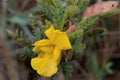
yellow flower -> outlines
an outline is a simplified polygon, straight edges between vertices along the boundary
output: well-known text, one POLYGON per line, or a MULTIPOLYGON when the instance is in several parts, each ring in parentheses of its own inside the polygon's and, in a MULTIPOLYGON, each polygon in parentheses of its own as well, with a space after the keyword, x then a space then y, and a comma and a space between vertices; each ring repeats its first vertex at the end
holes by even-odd
POLYGON ((41 75, 46 77, 50 77, 56 73, 58 69, 57 67, 61 59, 62 53, 61 55, 62 50, 66 50, 71 49, 71 45, 68 38, 67 34, 64 32, 58 31, 60 30, 55 30, 53 26, 52 26, 47 30, 46 29, 45 33, 48 39, 43 39, 38 41, 33 44, 34 46, 33 51, 36 52, 41 52, 37 57, 33 58, 32 57, 31 64, 32 68, 35 70, 37 70, 37 73, 41 75))

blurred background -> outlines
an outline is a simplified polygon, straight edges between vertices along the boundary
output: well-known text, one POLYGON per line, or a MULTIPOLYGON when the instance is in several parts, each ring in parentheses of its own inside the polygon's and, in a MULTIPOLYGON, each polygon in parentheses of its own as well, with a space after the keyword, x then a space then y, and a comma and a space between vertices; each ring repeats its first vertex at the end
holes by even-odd
MULTIPOLYGON (((34 80, 28 78, 31 74, 29 74, 30 71, 30 67, 26 67, 26 66, 31 65, 25 60, 24 62, 24 56, 20 56, 17 54, 21 52, 18 50, 24 46, 20 44, 20 43, 11 38, 7 32, 12 33, 10 34, 15 33, 20 34, 22 37, 24 33, 24 38, 29 41, 32 42, 33 42, 34 39, 32 29, 35 27, 31 26, 34 24, 31 21, 31 20, 28 15, 31 13, 36 13, 39 9, 35 0, 0 0, 0 80, 34 80), (18 59, 22 57, 22 61, 21 59, 18 59)), ((95 67, 100 65, 103 66, 108 62, 109 62, 108 67, 111 66, 111 70, 108 70, 110 74, 105 75, 103 79, 100 80, 120 80, 120 12, 119 14, 105 18, 101 19, 97 25, 95 26, 97 27, 104 28, 107 30, 104 34, 104 35, 88 37, 84 39, 84 43, 86 44, 86 49, 80 54, 80 58, 76 59, 78 60, 73 61, 74 67, 73 76, 67 80, 95 80, 91 78, 97 74, 103 75, 105 73, 98 72, 98 73, 94 71, 95 67), (91 65, 89 61, 93 61, 94 66, 89 66, 91 65), (95 57, 90 55, 92 54, 96 54, 95 57)), ((105 1, 110 1, 108 0, 90 0, 89 6, 95 3, 105 1)), ((29 57, 28 60, 29 62, 29 57)))

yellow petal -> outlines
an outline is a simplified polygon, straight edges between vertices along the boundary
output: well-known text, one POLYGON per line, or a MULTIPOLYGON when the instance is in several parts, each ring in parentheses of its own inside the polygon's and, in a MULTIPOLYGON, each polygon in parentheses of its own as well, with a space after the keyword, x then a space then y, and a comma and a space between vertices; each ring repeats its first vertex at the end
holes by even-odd
POLYGON ((49 38, 50 42, 54 44, 55 45, 59 46, 60 48, 64 50, 71 49, 71 45, 68 38, 67 34, 64 32, 59 31, 61 30, 55 30, 53 26, 52 26, 47 30, 45 32, 46 36, 49 38))
POLYGON ((41 47, 40 50, 41 51, 47 53, 52 53, 54 48, 53 46, 49 46, 45 47, 41 47))
POLYGON ((35 46, 47 46, 51 45, 50 41, 47 39, 44 39, 37 41, 32 45, 35 46))
POLYGON ((52 57, 52 53, 41 53, 36 57, 42 58, 40 59, 44 58, 42 59, 47 58, 51 58, 52 57))
POLYGON ((54 34, 55 35, 53 41, 53 42, 56 46, 60 47, 60 49, 64 50, 71 49, 71 45, 68 38, 67 34, 65 32, 61 32, 58 30, 56 30, 54 34))
POLYGON ((34 70, 38 70, 41 66, 41 63, 39 63, 44 61, 44 60, 38 57, 34 58, 32 58, 31 61, 31 65, 34 70))
POLYGON ((43 66, 47 63, 46 60, 47 62, 46 58, 47 59, 52 56, 49 54, 41 53, 36 57, 31 59, 31 65, 34 70, 37 70, 42 68, 42 66, 43 66), (42 64, 42 65, 41 66, 41 64, 42 64))
MULTIPOLYGON (((56 73, 58 69, 57 66, 56 62, 55 62, 51 59, 49 57, 49 59, 45 61, 47 62, 45 66, 44 64, 44 67, 41 69, 39 69, 37 70, 38 74, 42 75, 46 77, 50 77, 56 73)), ((42 63, 43 63, 43 62, 42 61, 42 63)))
POLYGON ((45 53, 41 53, 36 57, 41 58, 45 57, 45 53))
POLYGON ((43 50, 45 51, 47 49, 47 51, 51 49, 49 49, 49 46, 51 46, 51 44, 50 41, 48 39, 39 40, 39 41, 35 42, 35 44, 33 44, 35 47, 33 49, 34 52, 39 52, 43 50), (48 47, 48 48, 46 48, 44 49, 44 47, 48 47), (43 47, 43 48, 42 47, 43 47))
POLYGON ((44 55, 42 54, 37 57, 32 59, 31 61, 31 65, 34 70, 37 70, 37 73, 41 75, 46 77, 50 77, 56 73, 58 69, 57 66, 56 62, 54 61, 49 53, 47 53, 44 55))
POLYGON ((53 59, 57 62, 57 66, 58 65, 61 59, 62 54, 61 53, 61 49, 60 48, 56 46, 54 49, 53 55, 53 59))
POLYGON ((46 36, 50 39, 52 38, 55 30, 53 26, 50 27, 50 28, 45 31, 46 36))
POLYGON ((33 48, 33 52, 40 52, 40 47, 38 46, 36 46, 33 48))
POLYGON ((33 49, 34 52, 41 52, 48 53, 52 53, 53 52, 54 46, 47 46, 45 47, 35 46, 33 49))

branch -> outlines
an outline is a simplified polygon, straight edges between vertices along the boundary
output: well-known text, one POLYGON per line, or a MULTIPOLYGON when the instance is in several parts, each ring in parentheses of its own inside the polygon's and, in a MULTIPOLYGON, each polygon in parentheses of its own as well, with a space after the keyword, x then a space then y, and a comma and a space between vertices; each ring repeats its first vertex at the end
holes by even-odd
POLYGON ((72 24, 71 20, 70 22, 69 20, 69 26, 67 30, 66 31, 67 34, 74 32, 78 27, 77 24, 72 24))

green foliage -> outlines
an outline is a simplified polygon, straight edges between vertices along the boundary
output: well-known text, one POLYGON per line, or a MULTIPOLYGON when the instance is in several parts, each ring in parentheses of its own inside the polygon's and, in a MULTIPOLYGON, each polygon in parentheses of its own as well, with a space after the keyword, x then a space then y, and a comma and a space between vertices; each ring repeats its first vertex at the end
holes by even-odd
POLYGON ((74 60, 80 59, 80 55, 82 54, 74 54, 72 57, 73 61, 74 60))
POLYGON ((79 24, 80 26, 80 28, 85 29, 87 29, 95 24, 96 24, 96 23, 99 19, 99 17, 90 17, 86 19, 82 19, 79 24))
POLYGON ((70 40, 75 40, 75 39, 83 36, 84 34, 84 30, 80 29, 78 30, 74 31, 76 32, 71 33, 68 35, 70 40))
POLYGON ((95 71, 98 72, 99 70, 100 65, 99 65, 97 57, 94 55, 92 57, 92 64, 95 71))
POLYGON ((39 6, 40 8, 38 9, 44 13, 41 13, 41 15, 44 14, 46 16, 46 20, 47 19, 54 23, 54 24, 57 29, 63 30, 65 29, 63 29, 65 25, 68 21, 69 20, 76 21, 80 21, 81 17, 79 15, 80 15, 80 11, 83 10, 83 4, 85 8, 85 5, 86 7, 89 1, 88 0, 82 1, 84 0, 77 0, 73 2, 73 0, 68 0, 65 2, 63 2, 68 4, 66 6, 62 6, 62 1, 58 0, 49 0, 51 1, 45 0, 46 1, 41 0, 37 0, 37 1, 40 5, 39 6), (74 16, 74 15, 78 15, 78 16, 74 16))
POLYGON ((86 45, 82 42, 83 38, 84 37, 78 37, 74 42, 72 47, 72 51, 76 52, 77 53, 83 52, 86 47, 86 45))
POLYGON ((97 28, 93 30, 93 34, 96 36, 99 36, 107 34, 107 30, 103 28, 97 28))
POLYGON ((117 9, 114 9, 105 13, 99 14, 95 16, 99 16, 100 18, 105 17, 111 16, 119 13, 120 11, 120 9, 119 8, 115 8, 117 9))
POLYGON ((2 15, 0 13, 0 25, 2 22, 2 15))
POLYGON ((94 16, 91 16, 85 19, 82 19, 79 24, 80 26, 80 28, 84 29, 88 29, 90 27, 95 25, 93 24, 96 24, 99 20, 101 18, 109 16, 114 15, 120 12, 120 9, 117 8, 117 9, 112 10, 108 12, 99 14, 94 16))
POLYGON ((78 2, 78 0, 66 0, 67 5, 71 5, 79 3, 78 2))
POLYGON ((86 44, 80 43, 76 44, 74 44, 72 50, 75 52, 83 52, 86 46, 84 45, 86 44))
POLYGON ((52 13, 51 15, 50 12, 45 8, 41 5, 38 6, 39 10, 38 12, 37 10, 37 12, 41 18, 45 18, 51 21, 53 21, 52 17, 52 13))
MULTIPOLYGON (((40 11, 44 12, 42 13, 46 15, 46 19, 50 20, 50 21, 55 23, 55 27, 59 29, 60 29, 62 23, 63 15, 64 8, 61 7, 62 5, 60 0, 52 0, 48 1, 48 0, 47 1, 41 0, 37 0, 37 1, 40 5, 39 4, 40 8, 41 6, 40 11), (51 4, 48 4, 49 3, 51 4)), ((41 13, 41 15, 42 15, 42 14, 41 13)))
POLYGON ((87 7, 90 1, 91 0, 78 0, 78 3, 77 4, 79 8, 80 14, 81 12, 82 14, 83 10, 84 12, 87 7))
POLYGON ((28 57, 35 57, 36 55, 32 50, 32 48, 25 47, 21 49, 20 50, 20 54, 28 57))
POLYGON ((9 19, 9 20, 11 23, 18 24, 27 24, 27 21, 29 21, 25 19, 18 16, 14 16, 9 19))
POLYGON ((61 65, 61 69, 63 73, 66 77, 71 77, 72 75, 73 70, 73 66, 71 62, 65 62, 61 63, 60 67, 61 65))
MULTIPOLYGON (((53 3, 54 0, 46 0, 43 2, 47 1, 46 2, 52 5, 54 5, 54 1, 53 3)), ((39 0, 38 0, 36 1, 41 1, 39 0)))
POLYGON ((97 78, 101 79, 102 78, 108 73, 108 74, 112 74, 113 72, 111 68, 112 65, 114 65, 110 62, 109 62, 104 66, 100 66, 97 58, 95 55, 92 55, 92 63, 93 69, 94 69, 97 76, 97 78))
POLYGON ((74 5, 71 5, 66 7, 63 19, 65 20, 69 17, 73 17, 77 12, 78 10, 78 6, 74 5))
MULTIPOLYGON (((77 12, 78 11, 78 6, 75 5, 71 5, 66 7, 65 12, 64 12, 63 20, 62 20, 62 25, 64 25, 68 18, 71 19, 77 12)), ((63 27, 63 26, 62 27, 63 27)))
POLYGON ((86 31, 85 36, 90 37, 93 35, 96 36, 101 36, 107 34, 107 30, 103 28, 95 28, 97 29, 88 30, 86 31))
POLYGON ((73 4, 78 6, 77 14, 76 12, 75 18, 74 16, 71 21, 74 23, 79 23, 82 19, 82 17, 83 13, 88 6, 90 0, 71 0, 73 1, 72 5, 73 4))
POLYGON ((39 29, 36 29, 34 33, 35 37, 35 39, 36 41, 41 39, 42 33, 39 29))
POLYGON ((23 33, 21 32, 20 31, 20 35, 16 29, 16 32, 14 33, 8 30, 8 34, 14 39, 20 43, 25 46, 31 46, 31 43, 30 42, 25 40, 23 37, 23 33))
POLYGON ((108 62, 104 67, 105 71, 109 74, 113 74, 113 70, 111 68, 113 64, 112 62, 108 62))

